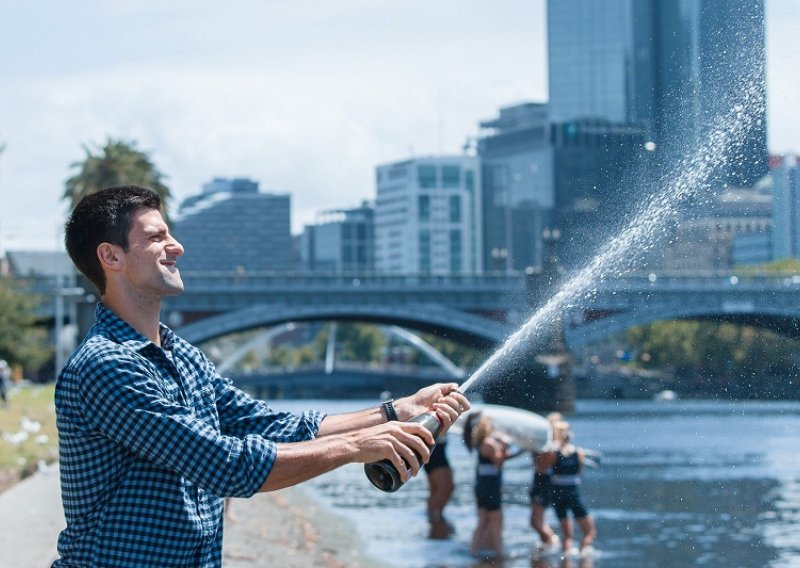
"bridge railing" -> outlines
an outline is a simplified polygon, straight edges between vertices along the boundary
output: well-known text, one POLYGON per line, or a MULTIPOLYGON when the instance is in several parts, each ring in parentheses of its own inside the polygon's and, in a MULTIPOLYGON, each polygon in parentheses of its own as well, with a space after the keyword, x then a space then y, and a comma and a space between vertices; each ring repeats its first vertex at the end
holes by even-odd
POLYGON ((480 287, 495 288, 518 284, 524 275, 498 273, 441 275, 421 274, 340 273, 272 272, 251 272, 182 272, 182 277, 188 288, 217 289, 225 289, 230 290, 241 289, 337 287, 371 287, 392 288, 413 286, 437 288, 446 287, 480 287))
POLYGON ((748 286, 770 288, 800 288, 800 275, 789 273, 735 271, 698 271, 694 272, 674 271, 639 273, 627 274, 605 281, 604 286, 619 289, 648 288, 671 289, 683 288, 691 286, 710 288, 723 288, 741 286, 748 286))

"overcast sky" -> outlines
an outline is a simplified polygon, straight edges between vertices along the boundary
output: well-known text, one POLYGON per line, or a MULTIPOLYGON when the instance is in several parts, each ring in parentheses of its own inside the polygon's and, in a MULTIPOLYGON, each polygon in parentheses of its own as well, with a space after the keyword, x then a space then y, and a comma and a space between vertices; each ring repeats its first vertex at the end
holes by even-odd
MULTIPOLYGON (((493 117, 500 106, 547 99, 545 0, 257 0, 215 1, 0 0, 0 140, 8 146, 0 159, 0 250, 52 249, 58 246, 66 207, 60 199, 72 163, 83 159, 82 145, 100 145, 109 137, 133 140, 153 157, 179 202, 215 176, 247 176, 260 182, 263 191, 292 194, 293 229, 296 233, 322 209, 354 206, 374 196, 374 165, 417 155, 459 152, 466 138, 477 134, 477 121, 493 117)), ((772 153, 800 151, 800 115, 795 111, 800 91, 800 1, 767 0, 769 143, 772 153)))

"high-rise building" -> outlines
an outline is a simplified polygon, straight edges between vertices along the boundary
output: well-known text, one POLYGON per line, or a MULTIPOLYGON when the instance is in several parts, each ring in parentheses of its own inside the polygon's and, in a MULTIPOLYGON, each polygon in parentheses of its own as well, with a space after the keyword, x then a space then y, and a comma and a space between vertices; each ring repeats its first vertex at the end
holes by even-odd
POLYGON ((375 270, 375 241, 374 208, 365 202, 360 207, 352 209, 331 210, 320 213, 314 224, 306 226, 300 240, 300 260, 303 269, 318 272, 371 272, 375 270))
POLYGON ((773 195, 772 220, 772 254, 774 259, 778 260, 792 257, 800 259, 800 159, 793 155, 772 158, 773 166, 771 172, 773 195))
POLYGON ((482 272, 481 241, 480 174, 477 157, 464 155, 417 158, 378 166, 376 170, 377 197, 375 211, 376 267, 377 272, 400 274, 436 274, 443 275, 482 272))
POLYGON ((224 272, 288 271, 291 267, 290 196, 260 193, 257 182, 239 178, 235 179, 215 178, 212 182, 205 184, 201 194, 187 198, 181 205, 175 220, 174 233, 186 250, 180 264, 182 271, 224 272))
POLYGON ((696 146, 708 132, 712 119, 736 103, 745 83, 752 86, 750 110, 754 120, 736 157, 719 174, 719 181, 738 186, 751 186, 767 173, 764 0, 548 0, 548 42, 550 105, 551 119, 557 123, 582 119, 601 119, 618 123, 637 123, 643 125, 663 160, 670 160, 696 146))
POLYGON ((478 152, 481 162, 484 230, 484 268, 493 271, 522 271, 541 268, 549 254, 555 253, 563 264, 575 265, 597 246, 601 228, 608 225, 609 218, 618 219, 630 199, 631 189, 622 182, 647 157, 644 130, 634 125, 595 119, 583 119, 555 124, 548 119, 547 104, 526 103, 500 109, 499 117, 479 123, 484 132, 478 141, 478 152))

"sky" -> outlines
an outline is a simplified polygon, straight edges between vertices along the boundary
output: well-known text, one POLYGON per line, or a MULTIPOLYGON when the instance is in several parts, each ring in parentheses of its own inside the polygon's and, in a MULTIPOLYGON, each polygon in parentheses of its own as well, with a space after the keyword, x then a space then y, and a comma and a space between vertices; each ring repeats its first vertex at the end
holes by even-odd
MULTIPOLYGON (((137 142, 165 175, 178 204, 214 177, 247 177, 259 181, 262 191, 291 194, 293 232, 297 233, 321 210, 353 206, 375 198, 374 165, 425 155, 460 153, 465 141, 478 135, 478 122, 495 117, 499 108, 525 101, 547 101, 545 0, 236 0, 232 2, 141 0, 0 0, 0 140, 7 148, 0 158, 0 250, 58 249, 67 208, 61 197, 66 179, 76 171, 71 165, 84 159, 86 147, 97 150, 109 137, 137 142)), ((800 0, 767 0, 768 138, 771 153, 800 152, 800 115, 795 111, 800 85, 800 0)))

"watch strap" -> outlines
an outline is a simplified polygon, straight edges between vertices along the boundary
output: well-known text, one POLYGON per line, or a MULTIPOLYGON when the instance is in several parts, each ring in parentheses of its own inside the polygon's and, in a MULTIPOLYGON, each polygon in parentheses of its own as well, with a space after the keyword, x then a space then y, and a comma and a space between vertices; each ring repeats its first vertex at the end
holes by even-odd
POLYGON ((399 419, 393 404, 393 399, 388 399, 382 403, 382 407, 388 421, 398 421, 399 419))

